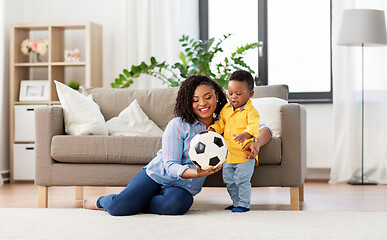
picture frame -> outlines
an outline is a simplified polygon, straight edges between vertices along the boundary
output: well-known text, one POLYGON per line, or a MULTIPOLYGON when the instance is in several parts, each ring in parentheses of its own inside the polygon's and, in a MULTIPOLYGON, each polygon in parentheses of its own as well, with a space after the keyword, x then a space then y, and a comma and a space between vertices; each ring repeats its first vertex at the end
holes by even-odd
POLYGON ((20 84, 19 99, 19 101, 48 101, 50 98, 50 94, 49 81, 47 80, 22 80, 20 84))

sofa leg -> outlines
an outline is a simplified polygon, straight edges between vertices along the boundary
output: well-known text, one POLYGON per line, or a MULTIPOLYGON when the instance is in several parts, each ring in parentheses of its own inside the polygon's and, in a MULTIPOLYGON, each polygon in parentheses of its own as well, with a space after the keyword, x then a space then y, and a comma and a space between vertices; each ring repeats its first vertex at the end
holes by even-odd
POLYGON ((300 201, 304 201, 304 183, 302 183, 302 184, 299 188, 299 199, 300 201))
POLYGON ((44 186, 38 186, 38 208, 48 208, 48 187, 44 186))
POLYGON ((75 200, 83 200, 83 195, 84 197, 83 192, 83 186, 76 186, 75 189, 75 200))
POLYGON ((293 210, 298 211, 299 209, 299 187, 290 187, 290 192, 291 210, 293 210))

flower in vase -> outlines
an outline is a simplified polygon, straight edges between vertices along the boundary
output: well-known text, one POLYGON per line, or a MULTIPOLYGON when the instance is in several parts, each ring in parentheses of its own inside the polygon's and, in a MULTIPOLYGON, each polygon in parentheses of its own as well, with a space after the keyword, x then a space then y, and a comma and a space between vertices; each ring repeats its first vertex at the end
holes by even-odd
POLYGON ((24 55, 29 55, 29 54, 31 51, 31 41, 29 39, 25 39, 22 43, 21 46, 21 50, 24 55))
POLYGON ((37 52, 35 51, 37 50, 39 41, 33 41, 31 44, 31 49, 33 52, 37 52))
POLYGON ((48 49, 48 41, 42 40, 41 39, 38 43, 35 51, 39 54, 41 55, 45 55, 47 53, 48 49))
POLYGON ((29 55, 30 53, 34 53, 37 61, 39 61, 39 56, 41 55, 45 55, 48 51, 48 47, 49 43, 48 39, 43 39, 35 41, 32 41, 28 39, 26 39, 22 42, 21 46, 21 50, 24 55, 29 55))

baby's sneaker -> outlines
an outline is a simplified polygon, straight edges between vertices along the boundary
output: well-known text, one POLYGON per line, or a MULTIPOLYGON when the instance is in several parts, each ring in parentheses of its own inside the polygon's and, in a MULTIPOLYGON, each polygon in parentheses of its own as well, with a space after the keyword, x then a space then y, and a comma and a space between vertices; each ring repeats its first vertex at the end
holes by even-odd
POLYGON ((234 212, 240 213, 250 211, 250 209, 248 208, 238 206, 238 207, 233 208, 231 211, 234 212))

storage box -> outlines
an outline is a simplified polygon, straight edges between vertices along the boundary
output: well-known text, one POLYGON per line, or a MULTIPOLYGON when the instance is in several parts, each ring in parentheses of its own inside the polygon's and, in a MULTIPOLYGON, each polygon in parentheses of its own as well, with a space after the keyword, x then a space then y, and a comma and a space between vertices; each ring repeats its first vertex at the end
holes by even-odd
POLYGON ((35 114, 34 112, 36 107, 40 106, 42 105, 16 105, 14 108, 15 112, 14 117, 15 115, 14 122, 14 134, 15 134, 14 138, 15 142, 34 142, 35 140, 35 114))
POLYGON ((34 180, 35 178, 35 144, 14 144, 13 147, 13 180, 34 180))

